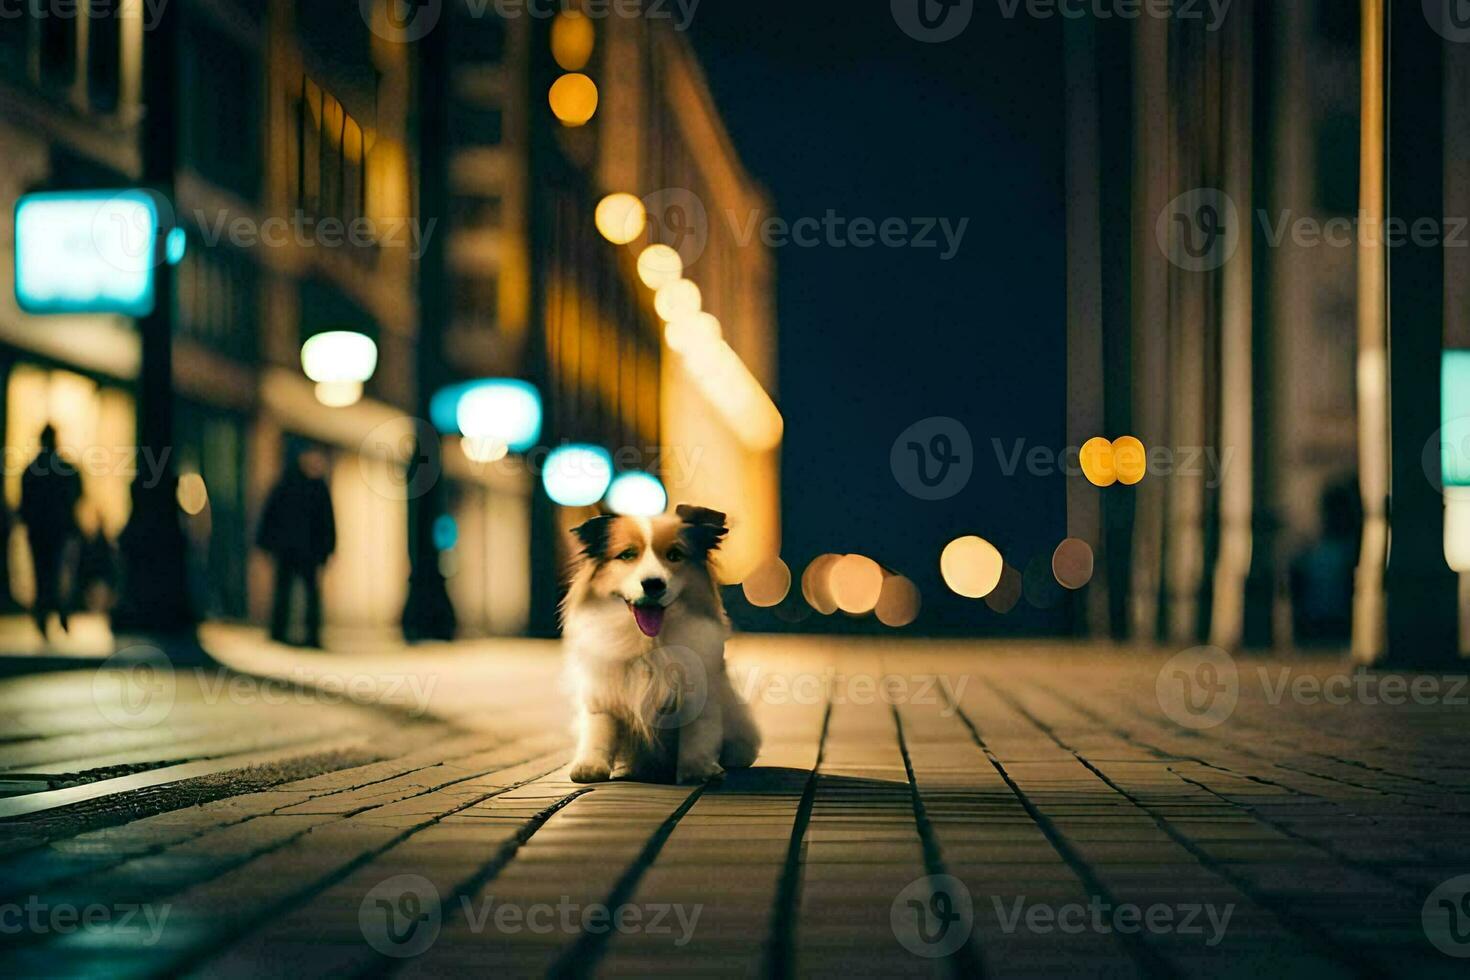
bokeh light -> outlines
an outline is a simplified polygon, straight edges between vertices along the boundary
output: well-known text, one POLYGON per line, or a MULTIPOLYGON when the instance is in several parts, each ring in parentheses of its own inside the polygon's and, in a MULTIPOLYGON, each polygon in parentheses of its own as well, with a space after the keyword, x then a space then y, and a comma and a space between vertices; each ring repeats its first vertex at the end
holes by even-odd
POLYGON ((899 575, 889 575, 884 580, 879 599, 875 609, 876 618, 885 625, 894 628, 899 628, 909 625, 917 619, 921 606, 921 595, 916 585, 906 577, 899 575))
POLYGON ((1445 490, 1445 503, 1443 537, 1443 550, 1446 564, 1455 572, 1470 572, 1470 488, 1447 486, 1445 490))
POLYGON ((1145 447, 1140 440, 1132 436, 1123 436, 1113 441, 1112 448, 1118 481, 1125 485, 1135 485, 1144 479, 1147 469, 1147 459, 1145 447))
POLYGON ((989 542, 979 536, 966 536, 951 541, 945 548, 941 556, 941 574, 947 586, 957 594, 967 598, 980 599, 992 592, 999 583, 1004 563, 1000 552, 989 542))
POLYGON ((742 587, 746 599, 751 605, 762 608, 769 608, 777 606, 785 600, 790 591, 792 577, 789 567, 778 557, 773 557, 759 566, 743 580, 742 587))
POLYGON ((435 520, 433 526, 433 540, 435 549, 441 552, 451 550, 457 546, 459 539, 459 529, 455 518, 449 514, 441 514, 435 520))
POLYGON ((667 509, 668 500, 667 493, 661 481, 651 474, 640 471, 630 471, 619 475, 612 483, 607 492, 606 501, 609 510, 618 515, 650 517, 661 514, 667 509))
POLYGON ((878 603, 883 584, 884 574, 882 568, 870 558, 856 554, 848 554, 839 559, 830 569, 829 576, 831 591, 838 608, 844 612, 855 615, 862 615, 872 612, 878 603))
POLYGON ((509 452, 509 445, 493 437, 477 436, 475 437, 466 437, 461 440, 461 448, 466 458, 475 463, 484 464, 496 462, 506 457, 509 452))
POLYGON ((804 571, 801 582, 803 596, 811 607, 824 615, 833 615, 838 608, 830 586, 830 570, 842 556, 834 554, 824 554, 813 560, 804 571))
POLYGON ((553 57, 559 66, 566 71, 575 72, 585 68, 592 56, 596 39, 595 27, 592 21, 579 10, 566 10, 559 14, 553 22, 551 36, 551 46, 553 57))
POLYGON ((986 605, 994 612, 1004 615, 1014 610, 1022 598, 1023 587, 1022 576, 1013 566, 1005 565, 999 582, 996 587, 985 599, 986 605))
POLYGON ((191 472, 181 474, 177 483, 176 498, 180 509, 189 516, 196 516, 203 512, 208 503, 208 494, 205 482, 200 474, 191 472))
POLYGON ((1113 443, 1102 437, 1096 437, 1088 440, 1080 449, 1080 464, 1084 475, 1090 482, 1099 487, 1112 486, 1118 478, 1115 466, 1113 443))
POLYGON ((542 474, 543 486, 552 501, 563 506, 575 507, 589 506, 601 500, 610 485, 612 477, 612 460, 607 451, 598 446, 583 444, 569 444, 556 449, 546 459, 542 474))
POLYGON ((595 212, 595 224, 601 234, 610 242, 620 245, 631 243, 642 235, 646 226, 647 215, 642 200, 631 194, 620 192, 608 195, 599 202, 595 212))
POLYGON ((683 275, 684 267, 682 256, 673 248, 664 244, 651 244, 640 253, 637 263, 637 272, 642 282, 650 289, 657 290, 680 279, 683 275))
POLYGON ((345 408, 356 404, 362 399, 364 388, 362 382, 350 381, 319 382, 314 389, 315 398, 322 406, 330 408, 345 408))
POLYGON ((301 357, 303 371, 308 378, 316 383, 349 382, 363 383, 371 378, 376 370, 378 355, 376 343, 369 337, 359 332, 347 330, 334 330, 313 335, 302 344, 301 357))
POLYGON ((666 322, 674 322, 681 319, 693 317, 701 311, 702 303, 702 295, 698 286, 689 279, 680 279, 658 289, 655 298, 655 307, 659 316, 666 322))
POLYGON ((543 409, 539 390, 532 384, 516 379, 490 379, 465 385, 454 398, 455 425, 459 432, 471 439, 487 439, 502 443, 517 451, 524 451, 535 445, 540 438, 543 422, 543 409))
POLYGON ((1095 560, 1093 550, 1086 542, 1076 538, 1067 538, 1059 544, 1052 557, 1052 571, 1058 583, 1066 589, 1077 590, 1086 586, 1093 576, 1095 560))
POLYGON ((707 312, 702 311, 692 316, 681 318, 668 323, 665 330, 665 338, 670 348, 680 353, 692 352, 702 344, 708 344, 722 339, 723 333, 722 326, 718 318, 707 312))
POLYGON ((596 114, 599 98, 598 90, 592 79, 581 73, 564 74, 554 82, 549 93, 549 103, 555 116, 565 127, 578 127, 584 125, 596 114))

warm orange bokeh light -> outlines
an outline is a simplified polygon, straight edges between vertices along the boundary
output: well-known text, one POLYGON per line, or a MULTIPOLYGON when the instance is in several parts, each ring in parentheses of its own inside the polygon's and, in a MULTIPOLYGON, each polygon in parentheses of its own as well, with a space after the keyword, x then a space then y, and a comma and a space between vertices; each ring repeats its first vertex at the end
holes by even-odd
POLYGON ((893 575, 885 578, 875 612, 877 619, 885 625, 894 628, 900 628, 911 624, 918 616, 921 606, 921 598, 919 590, 913 582, 901 575, 893 575))
POLYGON ((790 590, 792 579, 789 567, 777 556, 763 563, 744 579, 742 586, 745 597, 752 605, 763 608, 774 607, 784 601, 790 590))
POLYGON ((619 245, 631 243, 642 235, 646 226, 646 210, 641 200, 630 193, 615 193, 606 196, 599 203, 595 212, 595 224, 599 231, 608 241, 619 245))
POLYGON ((941 572, 947 586, 956 593, 967 598, 980 599, 991 593, 999 583, 1004 563, 1000 552, 989 542, 977 536, 969 536, 956 539, 946 546, 941 557, 941 572))
POLYGON ((1118 481, 1126 485, 1135 485, 1143 479, 1147 470, 1147 460, 1145 448, 1140 440, 1132 436, 1123 436, 1113 441, 1112 448, 1118 481))
POLYGON ((708 344, 723 339, 723 330, 720 321, 710 313, 702 311, 692 316, 680 318, 667 324, 665 331, 665 338, 670 348, 680 353, 689 353, 702 344, 708 344))
POLYGON ((1084 475, 1090 482, 1099 487, 1107 487, 1118 481, 1118 475, 1115 467, 1114 444, 1103 437, 1096 437, 1087 441, 1081 448, 1079 456, 1080 464, 1084 475))
POLYGON ((595 27, 590 19, 578 10, 567 10, 558 15, 552 25, 551 46, 554 59, 560 67, 569 72, 579 71, 586 67, 592 56, 596 39, 595 27))
POLYGON ((670 246, 663 244, 653 244, 644 249, 639 256, 637 264, 637 271, 641 280, 648 288, 657 290, 680 279, 683 275, 684 265, 680 254, 670 246))
POLYGON ((849 614, 860 615, 872 612, 878 603, 883 584, 884 574, 880 566, 871 559, 861 555, 851 554, 843 557, 833 565, 829 573, 831 591, 839 609, 849 614))
POLYGON ((808 604, 824 615, 831 615, 836 612, 838 607, 830 586, 830 570, 842 556, 833 554, 824 554, 813 560, 807 567, 803 574, 801 583, 803 595, 808 604))
POLYGON ((692 317, 701 312, 703 300, 701 290, 692 280, 680 279, 659 288, 655 296, 655 307, 658 314, 665 322, 674 322, 681 319, 692 317))
POLYGON ((584 125, 596 114, 599 98, 597 86, 588 76, 578 73, 569 73, 558 78, 551 87, 549 94, 549 102, 554 115, 566 127, 578 127, 584 125))

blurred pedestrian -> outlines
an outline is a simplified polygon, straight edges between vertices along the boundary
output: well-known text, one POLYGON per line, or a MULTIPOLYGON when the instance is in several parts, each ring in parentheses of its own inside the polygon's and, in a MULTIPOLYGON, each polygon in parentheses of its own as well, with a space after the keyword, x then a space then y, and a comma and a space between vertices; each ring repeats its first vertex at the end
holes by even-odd
POLYGON ((289 461, 281 479, 272 490, 267 500, 258 533, 258 545, 275 559, 276 575, 270 631, 271 639, 288 644, 292 590, 296 582, 300 582, 305 590, 306 647, 321 647, 320 569, 335 550, 336 533, 329 487, 325 479, 327 461, 318 450, 305 450, 289 461))
POLYGON ((69 630, 67 609, 62 597, 61 580, 64 563, 63 557, 77 530, 75 508, 82 495, 81 478, 76 468, 60 456, 56 429, 48 424, 40 433, 40 450, 23 472, 21 484, 20 518, 26 526, 34 572, 35 592, 32 613, 38 629, 44 638, 50 613, 56 612, 63 631, 69 630))
POLYGON ((72 608, 79 611, 104 612, 112 607, 116 581, 116 560, 113 543, 107 536, 99 509, 95 504, 84 504, 79 510, 79 523, 80 543, 72 608))

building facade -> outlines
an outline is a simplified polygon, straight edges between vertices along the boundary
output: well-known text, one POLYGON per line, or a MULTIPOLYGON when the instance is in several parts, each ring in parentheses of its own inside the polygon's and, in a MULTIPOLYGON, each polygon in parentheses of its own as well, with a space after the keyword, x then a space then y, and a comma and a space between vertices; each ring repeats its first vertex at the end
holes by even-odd
MULTIPOLYGON (((777 544, 775 447, 752 453, 695 393, 696 384, 669 356, 654 304, 631 255, 597 235, 595 205, 613 189, 649 196, 677 184, 713 206, 738 208, 760 199, 737 162, 684 38, 654 17, 591 18, 585 71, 599 86, 602 107, 584 127, 563 127, 548 102, 555 20, 497 14, 495 5, 447 4, 438 30, 449 32, 448 227, 423 220, 419 51, 384 3, 350 8, 276 0, 200 0, 182 7, 178 101, 167 109, 179 135, 175 216, 188 241, 174 278, 175 465, 191 489, 183 504, 194 605, 203 616, 262 621, 271 596, 269 564, 252 546, 262 503, 289 456, 307 445, 327 449, 339 544, 324 581, 328 622, 341 630, 397 628, 410 577, 408 521, 421 318, 418 264, 430 235, 447 236, 445 321, 431 324, 435 374, 451 381, 515 377, 537 386, 547 420, 538 447, 491 461, 448 434, 442 456, 448 518, 434 543, 464 634, 513 634, 554 629, 555 582, 567 553, 564 531, 587 511, 549 503, 538 469, 550 450, 569 440, 604 445, 619 467, 662 476, 672 496, 730 508, 748 553, 773 553, 777 544), (355 405, 328 408, 301 367, 304 340, 340 328, 368 335, 378 348, 377 368, 355 405), (670 437, 692 463, 674 477, 670 437)), ((16 507, 20 469, 49 421, 70 450, 102 447, 115 463, 84 466, 84 522, 114 541, 128 519, 140 346, 135 322, 114 315, 29 316, 15 303, 12 217, 16 200, 31 190, 134 187, 141 177, 140 133, 150 118, 141 93, 148 5, 119 4, 64 18, 35 9, 0 22, 0 141, 10 165, 0 180, 0 364, 5 376, 6 505, 16 507)), ((688 274, 705 271, 706 306, 723 318, 730 344, 767 392, 773 369, 768 256, 713 236, 688 274)), ((22 606, 30 599, 24 534, 7 524, 10 590, 22 606)), ((668 232, 651 222, 647 242, 668 232)))

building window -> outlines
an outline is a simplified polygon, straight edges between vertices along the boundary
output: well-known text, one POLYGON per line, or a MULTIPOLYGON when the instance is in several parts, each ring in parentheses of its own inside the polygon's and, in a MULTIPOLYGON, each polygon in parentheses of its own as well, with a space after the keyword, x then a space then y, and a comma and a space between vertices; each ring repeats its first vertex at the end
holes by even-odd
POLYGON ((63 18, 46 15, 39 17, 37 22, 39 75, 38 81, 43 88, 64 92, 74 84, 76 75, 78 37, 76 18, 63 18))
POLYGON ((117 9, 112 5, 77 0, 77 9, 62 17, 60 10, 42 5, 12 4, 13 9, 0 10, 0 71, 44 90, 86 112, 111 113, 118 109, 121 80, 122 23, 117 9))
MULTIPOLYGON (((338 99, 311 79, 304 76, 296 101, 297 146, 294 196, 298 210, 314 220, 338 219, 349 233, 346 240, 357 246, 364 236, 353 229, 365 229, 370 237, 373 233, 372 226, 360 220, 368 217, 369 183, 368 159, 377 141, 375 131, 350 114, 338 99)), ((354 247, 343 251, 370 262, 376 255, 369 249, 354 247)))
POLYGON ((501 196, 492 194, 457 194, 452 201, 452 212, 458 228, 471 232, 500 229, 503 225, 503 200, 501 196))
POLYGON ((480 63, 498 64, 504 62, 506 49, 506 24, 498 15, 466 16, 462 14, 457 16, 451 36, 451 57, 454 62, 467 64, 480 63))
POLYGON ((462 147, 487 146, 499 145, 503 140, 504 112, 499 108, 468 105, 462 102, 453 105, 451 131, 456 144, 462 147))
POLYGON ((498 312, 499 298, 498 280, 492 275, 479 274, 474 276, 462 275, 456 277, 453 287, 454 329, 484 333, 496 330, 499 322, 498 312))
POLYGON ((222 244, 207 248, 198 242, 191 242, 179 270, 177 294, 180 333, 217 351, 242 361, 253 361, 256 355, 257 326, 259 314, 259 274, 256 266, 248 257, 230 246, 222 244))
POLYGON ((120 15, 115 12, 111 15, 94 16, 90 21, 87 43, 87 63, 88 103, 93 112, 114 113, 119 105, 121 78, 122 24, 120 15))
POLYGON ((187 163, 205 178, 251 201, 258 195, 261 168, 261 116, 260 81, 257 65, 251 53, 217 30, 194 19, 189 22, 185 38, 181 81, 184 92, 209 94, 205 97, 181 99, 182 145, 187 163))

